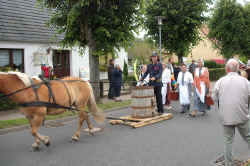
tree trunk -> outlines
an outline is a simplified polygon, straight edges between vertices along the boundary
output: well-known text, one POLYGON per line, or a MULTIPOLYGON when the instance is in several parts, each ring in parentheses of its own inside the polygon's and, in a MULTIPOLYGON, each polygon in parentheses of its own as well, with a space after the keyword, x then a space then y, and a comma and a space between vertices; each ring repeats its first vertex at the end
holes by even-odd
POLYGON ((96 50, 96 44, 94 40, 93 41, 92 32, 90 28, 89 28, 87 23, 84 24, 83 23, 81 28, 83 31, 82 33, 86 32, 86 37, 88 41, 89 53, 89 66, 90 78, 90 82, 92 86, 96 101, 99 102, 100 100, 100 83, 99 85, 100 80, 99 63, 99 56, 95 56, 94 53, 96 50))
POLYGON ((104 56, 105 60, 105 66, 108 66, 108 54, 104 56))
POLYGON ((99 58, 98 56, 94 56, 93 53, 95 51, 95 47, 92 45, 93 46, 89 46, 89 64, 90 70, 89 68, 90 74, 90 81, 94 92, 95 98, 97 102, 100 101, 100 83, 99 85, 100 80, 99 63, 99 58))
POLYGON ((178 62, 180 66, 183 62, 183 54, 178 54, 178 62))

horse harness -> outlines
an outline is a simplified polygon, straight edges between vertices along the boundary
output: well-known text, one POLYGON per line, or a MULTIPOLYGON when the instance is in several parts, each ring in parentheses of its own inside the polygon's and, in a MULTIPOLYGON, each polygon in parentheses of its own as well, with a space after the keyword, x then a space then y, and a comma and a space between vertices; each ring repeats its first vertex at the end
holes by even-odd
POLYGON ((48 108, 65 109, 72 111, 80 111, 80 110, 74 107, 75 103, 72 103, 72 100, 70 95, 69 90, 65 82, 73 82, 80 81, 81 83, 81 80, 65 80, 57 79, 52 81, 57 81, 61 82, 66 90, 67 93, 69 98, 69 106, 63 106, 56 103, 55 97, 51 87, 51 81, 49 80, 42 79, 42 82, 35 84, 33 80, 30 78, 29 78, 31 85, 22 89, 19 89, 13 92, 6 95, 1 96, 0 99, 3 98, 9 97, 15 94, 30 88, 34 91, 36 97, 36 101, 32 102, 18 103, 17 104, 23 107, 46 107, 48 110, 48 108), (49 98, 48 102, 46 102, 40 101, 38 93, 38 89, 44 84, 48 89, 49 93, 49 98), (52 99, 52 103, 51 101, 52 99))

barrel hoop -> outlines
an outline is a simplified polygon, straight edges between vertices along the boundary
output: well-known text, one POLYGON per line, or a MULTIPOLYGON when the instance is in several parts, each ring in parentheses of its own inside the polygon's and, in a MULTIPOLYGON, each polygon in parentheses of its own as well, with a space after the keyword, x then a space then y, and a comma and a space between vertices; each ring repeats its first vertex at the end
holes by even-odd
POLYGON ((142 107, 136 106, 131 106, 132 109, 139 109, 137 110, 146 109, 150 109, 151 107, 151 109, 155 107, 149 106, 140 106, 142 107))
POLYGON ((153 98, 155 96, 132 96, 132 98, 153 98))

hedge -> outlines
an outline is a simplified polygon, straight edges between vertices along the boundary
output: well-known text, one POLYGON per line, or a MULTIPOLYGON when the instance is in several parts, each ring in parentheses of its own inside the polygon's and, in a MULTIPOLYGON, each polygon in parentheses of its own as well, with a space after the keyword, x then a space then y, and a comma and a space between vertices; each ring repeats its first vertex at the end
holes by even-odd
POLYGON ((214 69, 209 69, 209 76, 211 81, 216 81, 220 78, 226 74, 225 69, 223 68, 216 68, 214 69))
POLYGON ((105 65, 99 65, 99 70, 103 72, 106 72, 108 67, 104 64, 105 65))
POLYGON ((214 61, 204 61, 204 66, 208 68, 214 68, 212 69, 217 68, 224 68, 225 65, 223 64, 218 64, 214 61))
MULTIPOLYGON (((17 108, 17 104, 13 102, 9 99, 5 98, 7 99, 1 99, 0 102, 0 111, 4 111, 12 109, 17 108)), ((3 94, 0 94, 1 97, 3 94)))

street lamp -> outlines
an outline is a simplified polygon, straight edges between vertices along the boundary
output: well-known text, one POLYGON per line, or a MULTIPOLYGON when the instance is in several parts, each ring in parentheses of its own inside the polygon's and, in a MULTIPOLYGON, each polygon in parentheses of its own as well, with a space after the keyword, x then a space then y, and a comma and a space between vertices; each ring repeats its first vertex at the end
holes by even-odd
POLYGON ((162 61, 161 52, 161 32, 162 20, 166 17, 162 16, 156 16, 157 20, 158 20, 159 30, 159 42, 160 56, 160 61, 162 61))

